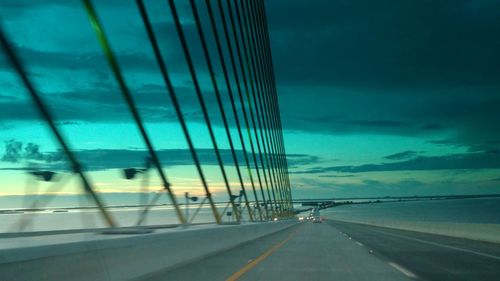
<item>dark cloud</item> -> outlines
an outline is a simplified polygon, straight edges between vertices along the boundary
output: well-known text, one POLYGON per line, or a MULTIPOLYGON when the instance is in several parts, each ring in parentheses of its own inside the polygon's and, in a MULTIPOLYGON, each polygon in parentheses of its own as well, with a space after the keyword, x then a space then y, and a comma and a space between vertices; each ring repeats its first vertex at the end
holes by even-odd
POLYGON ((333 172, 353 173, 374 172, 407 171, 440 170, 476 169, 500 169, 500 153, 496 152, 476 152, 478 153, 456 154, 444 156, 427 157, 421 156, 409 160, 392 163, 372 164, 368 164, 357 166, 341 166, 319 167, 295 173, 314 174, 319 174, 333 172))
MULTIPOLYGON (((41 71, 54 73, 58 71, 76 71, 85 72, 89 76, 109 81, 113 80, 111 71, 103 53, 99 47, 97 39, 92 32, 81 32, 89 28, 88 22, 82 21, 71 21, 70 26, 79 30, 70 34, 73 44, 68 44, 65 37, 47 33, 46 29, 41 28, 33 30, 46 33, 49 42, 54 41, 62 45, 56 50, 47 50, 43 44, 30 45, 22 44, 16 44, 16 40, 12 40, 13 46, 20 59, 24 61, 32 76, 41 71), (86 42, 83 46, 74 42, 86 42)), ((159 74, 158 64, 155 58, 142 21, 138 15, 135 4, 127 3, 120 3, 119 8, 123 14, 127 14, 127 23, 121 19, 116 19, 112 21, 101 20, 115 56, 121 68, 125 75, 144 74, 159 74), (130 49, 130 44, 136 47, 130 49)), ((151 19, 159 44, 163 59, 170 74, 187 74, 188 70, 177 34, 167 9, 166 17, 152 17, 151 19)), ((194 23, 189 20, 183 20, 183 27, 188 43, 191 48, 190 52, 197 71, 203 74, 206 73, 205 60, 201 51, 197 46, 199 45, 197 32, 194 23)), ((118 8, 103 0, 104 5, 95 5, 105 16, 108 11, 118 8)), ((41 1, 31 1, 41 3, 35 7, 49 7, 58 3, 48 3, 41 1)), ((8 12, 9 6, 5 7, 1 6, 0 11, 9 17, 13 15, 8 12)), ((25 11, 34 8, 21 4, 16 7, 25 11)), ((81 4, 67 6, 75 10, 84 9, 81 4)), ((0 56, 0 64, 7 64, 6 56, 0 56)), ((14 26, 11 37, 17 39, 15 35, 17 31, 14 26)), ((64 17, 64 14, 56 13, 51 17, 64 17)), ((41 17, 51 14, 46 11, 41 13, 41 17)), ((179 6, 183 9, 187 8, 185 4, 179 6)), ((155 6, 159 3, 155 2, 155 6)))
MULTIPOLYGON (((125 105, 110 69, 101 52, 78 52, 78 50, 51 51, 41 50, 40 46, 16 46, 17 52, 26 64, 32 77, 39 76, 51 75, 57 78, 59 71, 75 72, 71 78, 75 81, 74 85, 86 85, 85 89, 76 87, 72 89, 48 92, 42 90, 41 95, 55 112, 58 120, 72 120, 131 121, 125 105), (45 73, 42 75, 36 73, 41 71, 45 73)), ((176 120, 166 86, 162 80, 157 80, 157 84, 148 82, 138 82, 135 78, 125 81, 146 119, 158 122, 176 120)), ((148 44, 134 53, 126 52, 115 52, 116 56, 125 76, 140 74, 158 75, 158 68, 148 44)), ((9 120, 35 120, 39 118, 25 97, 20 98, 7 93, 0 95, 0 119, 9 120)), ((174 79, 175 91, 182 106, 184 114, 193 118, 192 121, 203 122, 198 100, 191 80, 179 81, 174 79)), ((163 32, 161 37, 164 42, 166 59, 172 74, 186 73, 185 61, 179 46, 173 47, 171 42, 178 39, 171 31, 167 37, 163 32)), ((213 85, 201 83, 201 87, 210 116, 217 115, 218 109, 215 103, 213 85)), ((197 72, 198 77, 206 77, 205 69, 199 66, 205 61, 199 57, 199 52, 192 52, 194 60, 198 67, 197 72)), ((185 24, 186 32, 194 33, 192 24, 185 24)), ((8 65, 4 56, 0 56, 0 63, 8 65)), ((133 32, 134 36, 144 35, 138 29, 133 32)), ((19 81, 15 80, 13 85, 20 86, 19 81)), ((221 119, 213 118, 216 123, 221 119)), ((225 108, 229 108, 227 100, 225 108)), ((146 45, 148 40, 142 40, 146 45)), ((222 96, 226 92, 221 90, 222 96)), ((238 111, 241 106, 237 104, 238 111)), ((3 91, 13 90, 10 88, 3 91)))
MULTIPOLYGON (((15 46, 16 51, 23 61, 32 69, 36 67, 51 71, 62 70, 80 70, 92 72, 95 74, 101 74, 108 70, 104 55, 100 52, 90 52, 80 53, 79 50, 53 51, 40 50, 35 46, 15 46)), ((152 56, 147 53, 118 53, 117 57, 122 68, 137 71, 157 71, 155 62, 152 56)), ((6 57, 0 57, 0 62, 6 64, 6 57)))
POLYGON ((384 185, 384 183, 380 181, 371 179, 364 179, 363 181, 362 179, 362 184, 370 186, 380 186, 384 185))
POLYGON ((415 188, 421 186, 425 186, 426 184, 418 180, 411 178, 409 179, 405 179, 399 182, 399 185, 402 186, 406 187, 415 188))
MULTIPOLYGON (((92 171, 127 168, 132 167, 143 167, 145 159, 149 156, 148 152, 144 150, 134 149, 88 149, 86 150, 74 150, 75 154, 86 170, 92 171)), ((67 164, 62 161, 65 159, 62 152, 41 152, 39 145, 32 143, 23 144, 22 142, 13 140, 5 142, 5 150, 0 160, 7 163, 18 163, 22 161, 32 162, 37 164, 41 168, 56 170, 68 170, 67 164)), ((189 149, 159 149, 157 154, 164 166, 171 166, 194 165, 189 149)), ((303 154, 289 154, 287 159, 290 166, 297 166, 318 161, 316 157, 303 154)), ((218 165, 214 149, 197 149, 197 154, 200 160, 203 165, 218 165)), ((223 161, 226 166, 234 166, 231 150, 227 149, 219 149, 223 161)), ((239 165, 244 166, 243 157, 243 151, 237 149, 236 153, 239 160, 239 165)), ((11 168, 2 168, 16 170, 21 169, 18 167, 11 168)), ((249 161, 253 159, 251 155, 247 155, 249 161)), ((250 161, 252 168, 254 164, 250 161)))
POLYGON ((396 1, 387 0, 374 2, 369 0, 339 1, 320 0, 308 5, 301 1, 280 0, 266 4, 274 53, 275 61, 282 62, 290 61, 287 65, 277 63, 277 74, 280 81, 291 83, 320 83, 345 85, 357 88, 362 87, 400 87, 425 88, 437 86, 475 85, 485 83, 498 85, 497 75, 500 70, 498 51, 500 44, 500 38, 494 35, 500 26, 500 5, 497 1, 483 0, 454 0, 436 1, 428 0, 415 2, 410 0, 396 1), (288 58, 294 57, 293 65, 288 58))
MULTIPOLYGON (((308 168, 303 166, 321 163, 323 158, 303 154, 288 155, 290 167, 325 178, 355 177, 334 172, 356 173, 380 171, 499 168, 500 131, 497 124, 500 119, 500 52, 500 38, 497 34, 500 27, 500 2, 490 0, 444 0, 440 1, 384 0, 318 0, 311 3, 300 0, 274 0, 266 3, 284 129, 331 134, 395 135, 415 137, 432 142, 436 145, 465 147, 470 153, 430 157, 419 156, 417 152, 410 150, 386 156, 389 163, 308 168)), ((77 125, 82 122, 103 121, 133 122, 86 19, 77 24, 66 17, 68 35, 52 32, 51 23, 64 18, 54 6, 82 9, 80 1, 24 1, 4 0, 0 8, 2 18, 21 58, 25 61, 30 75, 40 88, 59 125, 77 125), (27 31, 15 21, 40 8, 37 18, 23 18, 27 22, 46 19, 47 25, 31 26, 27 31), (53 81, 69 74, 73 88, 52 85, 53 81), (42 36, 43 41, 30 39, 30 32, 42 36)), ((158 77, 158 70, 133 0, 118 6, 118 0, 96 1, 96 6, 128 84, 144 119, 149 122, 177 121, 165 88, 160 79, 154 82, 142 78, 158 77)), ((190 81, 185 81, 187 70, 177 37, 165 2, 154 1, 147 3, 169 72, 176 75, 174 82, 185 114, 190 121, 201 122, 200 108, 190 81)), ((125 149, 94 149, 75 152, 89 171, 141 166, 147 153, 143 150, 125 149)), ((193 55, 211 116, 219 115, 207 77, 203 58, 187 1, 177 1, 185 30, 193 55)), ((28 100, 15 94, 22 88, 17 81, 0 93, 0 117, 1 121, 38 120, 37 113, 28 100)), ((63 170, 63 163, 52 159, 54 153, 41 151, 36 144, 17 144, 13 141, 2 156, 4 162, 36 161, 63 170)), ((158 150, 165 165, 193 165, 189 153, 185 150, 158 150)), ((200 150, 202 163, 212 165, 216 163, 212 149, 200 150)), ((384 184, 376 181, 364 181, 362 187, 375 186, 383 191, 384 184)), ((398 182, 398 187, 419 186, 419 181, 398 182)), ((228 150, 222 150, 224 163, 233 164, 228 150)), ((330 190, 330 186, 311 181, 306 184, 330 190)), ((214 124, 220 124, 220 118, 214 118, 214 124)), ((0 63, 6 60, 0 56, 0 63)))
MULTIPOLYGON (((147 151, 141 150, 117 149, 91 149, 73 151, 86 171, 96 171, 114 169, 120 169, 134 167, 144 167, 145 160, 149 155, 147 151)), ((158 150, 157 153, 160 159, 163 159, 162 164, 166 166, 189 165, 193 164, 189 150, 185 149, 169 149, 167 150, 158 150)), ((197 152, 201 162, 206 165, 216 165, 217 161, 213 150, 209 149, 199 149, 197 152)), ((55 153, 49 152, 42 155, 33 155, 38 159, 29 159, 22 155, 14 154, 12 152, 8 155, 14 155, 14 157, 2 158, 2 161, 9 162, 19 162, 20 159, 33 160, 38 160, 39 156, 43 159, 49 159, 53 158, 55 153)), ((63 163, 54 163, 47 161, 39 165, 46 169, 57 170, 66 170, 69 168, 63 163)), ((220 150, 224 162, 228 165, 233 164, 231 154, 229 150, 220 150)))
POLYGON ((57 122, 54 124, 61 126, 74 125, 78 125, 82 124, 80 122, 72 121, 64 121, 62 122, 57 122))
MULTIPOLYGON (((96 170, 118 169, 123 168, 144 166, 144 160, 148 155, 147 151, 141 150, 113 149, 95 149, 93 150, 86 150, 78 151, 77 155, 82 163, 85 165, 86 169, 91 171, 96 170)), ((189 165, 193 164, 189 150, 183 149, 170 149, 168 150, 158 150, 157 153, 162 162, 163 165, 171 166, 180 165, 189 165)), ((213 165, 217 163, 215 158, 214 151, 209 149, 197 151, 201 162, 204 164, 213 165)), ((225 150, 221 153, 226 163, 231 163, 230 152, 225 150)))
POLYGON ((426 141, 429 143, 441 145, 444 145, 449 146, 447 145, 454 146, 461 146, 455 140, 447 139, 443 139, 439 140, 434 140, 426 141))
POLYGON ((22 157, 22 142, 17 141, 13 140, 10 140, 5 142, 5 151, 3 155, 2 156, 1 160, 5 162, 10 162, 15 163, 19 162, 22 157))
POLYGON ((27 143, 24 149, 25 149, 25 153, 24 158, 32 160, 45 160, 44 155, 40 152, 39 145, 38 145, 31 143, 27 143))
POLYGON ((4 95, 0 94, 0 101, 9 101, 16 100, 19 98, 12 96, 8 95, 4 95))
POLYGON ((422 126, 421 127, 422 130, 441 130, 446 128, 441 125, 436 123, 432 123, 430 124, 426 124, 422 126))
POLYGON ((28 171, 33 170, 32 168, 28 167, 8 167, 6 168, 0 168, 0 171, 28 171))
POLYGON ((327 182, 313 178, 307 178, 307 180, 295 180, 294 184, 299 187, 294 190, 294 198, 311 198, 309 187, 314 187, 315 193, 317 197, 328 198, 350 198, 348 199, 361 198, 409 196, 464 195, 491 194, 498 190, 498 182, 481 181, 478 185, 471 188, 470 184, 450 180, 446 180, 430 183, 423 182, 412 178, 404 179, 397 182, 381 182, 374 180, 369 180, 358 183, 348 183, 336 184, 331 182, 327 182))
MULTIPOLYGON (((414 134, 418 127, 418 125, 410 122, 404 122, 397 120, 390 120, 386 119, 382 120, 369 120, 367 115, 366 119, 351 119, 351 117, 364 117, 366 116, 354 116, 354 110, 350 111, 351 116, 348 115, 344 116, 339 115, 329 116, 323 116, 315 117, 316 114, 321 114, 322 109, 320 105, 311 104, 311 101, 299 101, 301 105, 301 109, 308 112, 311 111, 309 117, 295 116, 290 116, 285 112, 285 117, 284 126, 288 129, 307 131, 316 131, 339 134, 366 133, 394 134, 401 135, 414 134)), ((328 111, 333 109, 324 109, 328 111)), ((395 118, 397 116, 390 116, 395 118)))
POLYGON ((476 146, 481 145, 496 148, 500 147, 497 142, 500 138, 500 133, 494 120, 500 120, 500 97, 484 97, 479 89, 466 95, 462 94, 458 95, 453 94, 429 97, 415 92, 409 94, 393 95, 389 93, 385 96, 367 91, 362 93, 330 89, 285 89, 287 97, 281 99, 283 126, 288 129, 336 134, 382 134, 417 137, 431 140, 444 135, 453 135, 448 140, 448 145, 469 146, 476 146))
MULTIPOLYGON (((500 27, 499 4, 489 0, 399 1, 386 0, 374 2, 369 0, 338 1, 318 0, 312 5, 296 0, 278 0, 266 3, 276 73, 280 89, 283 124, 286 129, 343 134, 386 134, 429 137, 436 133, 453 132, 459 144, 472 146, 500 139, 500 133, 492 120, 500 120, 499 77, 500 71, 500 37, 494 36, 500 27)), ((60 120, 131 120, 122 107, 113 107, 119 98, 109 69, 92 33, 74 33, 71 37, 82 37, 80 41, 96 43, 90 49, 80 45, 68 45, 58 51, 48 50, 41 44, 20 44, 16 47, 30 69, 46 73, 83 70, 99 78, 93 89, 74 89, 55 94, 67 95, 68 102, 51 101, 60 120), (89 103, 98 104, 100 109, 93 110, 89 103), (84 103, 68 104, 73 99, 84 103)), ((104 21, 118 60, 126 75, 142 74, 153 75, 159 73, 134 3, 113 7, 114 0, 97 4, 100 15, 109 20, 104 21), (129 16, 126 29, 122 19, 107 17, 112 7, 129 16)), ((185 74, 187 70, 175 30, 172 24, 166 3, 152 2, 147 4, 170 72, 185 74)), ((174 116, 167 106, 170 100, 164 99, 165 90, 161 84, 143 84, 132 89, 146 116, 152 120, 170 120, 174 116)), ((199 74, 206 79, 206 72, 191 14, 186 3, 178 2, 179 9, 199 74)), ((58 5, 81 9, 79 1, 16 1, 8 0, 2 7, 7 19, 15 18, 9 9, 22 10, 58 5)), ((0 97, 0 118, 7 120, 36 118, 34 114, 15 114, 24 111, 15 101, 3 101, 0 97)), ((183 87, 192 92, 192 84, 178 85, 179 96, 190 100, 183 104, 187 115, 194 116, 194 121, 201 121, 197 104, 192 94, 183 94, 183 87)), ((84 21, 74 26, 88 29, 88 23, 84 21)), ((57 34, 47 34, 47 38, 57 42, 57 34)), ((213 48, 213 37, 209 36, 209 45, 213 48)), ((217 109, 209 98, 210 109, 217 109)), ((206 22, 206 14, 202 12, 202 21, 206 22)), ((131 80, 131 86, 139 82, 131 80)), ((40 17, 49 16, 41 12, 40 17)))
POLYGON ((319 162, 321 161, 320 157, 304 154, 287 154, 287 159, 289 168, 292 169, 306 165, 314 164, 319 162))
MULTIPOLYGON (((76 151, 77 156, 84 165, 88 171, 99 170, 116 169, 132 167, 139 167, 143 166, 144 160, 148 155, 147 151, 141 150, 113 149, 96 149, 92 150, 86 150, 76 151)), ((157 154, 162 161, 163 166, 171 166, 194 165, 189 149, 163 149, 157 150, 157 154)), ((218 165, 214 150, 212 149, 197 149, 197 154, 200 160, 203 165, 218 165)), ((235 166, 230 149, 219 149, 223 161, 226 166, 235 166)), ((296 165, 295 161, 302 161, 310 156, 296 154, 289 157, 289 165, 296 165)), ((239 165, 243 166, 243 152, 239 150, 236 152, 240 161, 239 165)), ((248 155, 249 160, 252 160, 251 155, 248 155)), ((253 168, 253 163, 251 163, 253 168)))
MULTIPOLYGON (((308 188, 313 187, 318 197, 327 198, 350 198, 348 199, 393 196, 406 196, 440 194, 470 194, 471 191, 468 191, 461 186, 454 185, 452 181, 446 181, 436 184, 425 184, 417 180, 409 178, 396 182, 387 183, 371 179, 367 179, 357 183, 348 183, 336 184, 329 181, 319 180, 316 178, 304 178, 295 181, 295 185, 301 188, 294 189, 294 198, 311 198, 308 188), (452 188, 443 189, 444 186, 452 188)), ((482 192, 487 193, 491 185, 486 188, 482 188, 482 192)))
POLYGON ((430 143, 446 146, 463 147, 467 148, 467 152, 491 152, 495 153, 499 151, 500 141, 493 141, 495 140, 487 141, 482 141, 471 143, 467 143, 460 139, 440 139, 442 140, 427 141, 430 143))
POLYGON ((4 152, 0 160, 4 162, 13 163, 17 163, 23 161, 34 162, 41 162, 50 164, 63 161, 64 157, 61 152, 43 153, 40 150, 40 146, 34 143, 30 143, 22 144, 24 143, 19 141, 13 140, 5 141, 5 147, 4 152))
POLYGON ((348 121, 348 124, 356 126, 365 127, 403 127, 408 125, 406 124, 401 122, 389 120, 355 120, 351 121, 348 121))
POLYGON ((21 13, 28 11, 31 9, 50 6, 55 5, 57 6, 62 5, 60 6, 71 4, 72 1, 62 0, 56 0, 45 2, 47 1, 29 1, 9 0, 2 0, 2 10, 6 13, 12 13, 11 17, 14 17, 21 13))
MULTIPOLYGON (((93 89, 76 89, 70 92, 42 93, 42 96, 53 113, 59 124, 76 124, 80 121, 119 121, 132 122, 130 113, 118 89, 111 87, 97 87, 93 89)), ((141 114, 146 121, 159 122, 169 122, 178 120, 171 102, 167 89, 161 85, 147 84, 139 87, 133 87, 131 90, 141 114)), ((23 99, 0 99, 0 119, 12 121, 25 120, 39 120, 39 115, 31 101, 23 99)), ((179 86, 175 88, 185 116, 188 116, 190 121, 203 122, 203 117, 199 108, 199 103, 192 88, 179 86)), ((215 102, 213 91, 204 91, 205 103, 211 116, 219 116, 219 110, 215 102)), ((212 118, 213 122, 220 125, 220 119, 212 118)), ((230 109, 226 103, 225 110, 230 109)))
POLYGON ((419 153, 415 151, 405 151, 403 152, 397 153, 383 157, 386 159, 391 160, 402 160, 412 158, 414 157, 419 153))
POLYGON ((372 1, 368 0, 338 1, 321 0, 306 4, 302 1, 279 0, 266 3, 277 79, 280 87, 283 120, 286 128, 296 130, 318 131, 335 134, 388 134, 431 138, 436 135, 447 133, 454 136, 455 143, 470 146, 500 139, 500 133, 494 120, 500 120, 500 100, 498 96, 500 89, 500 37, 495 35, 500 28, 500 2, 491 0, 397 1, 372 1))
POLYGON ((324 178, 348 178, 355 177, 355 175, 320 175, 317 177, 324 178))

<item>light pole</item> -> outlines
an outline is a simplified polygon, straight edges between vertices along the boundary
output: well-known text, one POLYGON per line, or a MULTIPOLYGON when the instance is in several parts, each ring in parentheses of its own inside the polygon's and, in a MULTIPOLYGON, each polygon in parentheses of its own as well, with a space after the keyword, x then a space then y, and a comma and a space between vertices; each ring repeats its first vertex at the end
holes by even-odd
POLYGON ((191 197, 189 196, 189 192, 185 192, 186 206, 186 213, 185 211, 186 223, 190 222, 189 221, 189 202, 191 201, 195 202, 199 199, 198 198, 197 196, 193 196, 191 197))

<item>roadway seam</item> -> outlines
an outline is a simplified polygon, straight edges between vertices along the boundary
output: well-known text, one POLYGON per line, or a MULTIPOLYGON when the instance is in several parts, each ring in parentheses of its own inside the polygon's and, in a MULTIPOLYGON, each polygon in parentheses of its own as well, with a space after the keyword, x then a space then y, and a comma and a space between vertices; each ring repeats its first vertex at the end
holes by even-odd
MULTIPOLYGON (((398 264, 389 260, 385 257, 380 257, 382 256, 377 255, 381 260, 386 262, 387 264, 406 276, 413 279, 418 279, 418 276, 409 270, 398 264)), ((350 240, 355 242, 357 245, 361 246, 365 246, 360 242, 354 239, 346 233, 343 232, 338 230, 343 235, 350 240)), ((374 254, 373 250, 369 249, 369 254, 374 254)))
POLYGON ((418 277, 413 273, 405 268, 397 264, 392 262, 388 262, 389 265, 395 269, 402 273, 406 276, 414 279, 418 277))

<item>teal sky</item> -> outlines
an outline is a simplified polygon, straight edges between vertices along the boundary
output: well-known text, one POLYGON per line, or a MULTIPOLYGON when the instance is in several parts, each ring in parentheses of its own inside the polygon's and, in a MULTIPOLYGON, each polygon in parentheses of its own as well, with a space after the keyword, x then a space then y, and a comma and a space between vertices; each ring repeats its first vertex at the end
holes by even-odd
MULTIPOLYGON (((500 193, 500 109, 500 3, 492 0, 388 1, 355 0, 351 1, 319 0, 311 1, 265 0, 292 189, 294 198, 313 198, 500 193)), ((138 192, 141 181, 128 181, 121 178, 120 169, 128 167, 141 167, 146 155, 145 146, 128 111, 79 1, 33 1, 3 0, 0 9, 1 24, 24 61, 30 77, 54 114, 58 125, 85 166, 97 190, 103 192, 138 192)), ((134 1, 93 1, 145 123, 174 191, 179 195, 186 191, 202 195, 202 188, 166 90, 162 81, 134 1)), ((26 169, 67 169, 54 140, 32 105, 25 90, 2 53, 0 59, 0 194, 22 194, 35 191, 28 188, 26 169)), ((145 1, 196 146, 200 151, 204 171, 218 199, 225 200, 224 186, 200 111, 166 1, 145 1)), ((177 1, 202 87, 233 189, 239 190, 238 178, 228 150, 229 146, 199 45, 192 16, 184 1, 177 1)), ((73 179, 59 193, 76 193, 81 189, 73 179)), ((156 173, 151 173, 150 191, 159 190, 161 185, 156 173)), ((204 1, 198 1, 203 22, 209 27, 204 1)), ((228 114, 233 139, 238 140, 234 117, 228 114)), ((244 164, 241 143, 235 141, 240 164, 244 164)), ((227 91, 222 87, 226 111, 231 111, 227 91)), ((215 44, 210 36, 209 43, 215 62, 215 44)), ((221 65, 215 64, 216 72, 221 75, 221 65)), ((218 83, 223 86, 223 76, 218 75, 218 83)), ((247 186, 250 178, 243 172, 247 186)), ((244 135, 247 148, 250 140, 244 135)))

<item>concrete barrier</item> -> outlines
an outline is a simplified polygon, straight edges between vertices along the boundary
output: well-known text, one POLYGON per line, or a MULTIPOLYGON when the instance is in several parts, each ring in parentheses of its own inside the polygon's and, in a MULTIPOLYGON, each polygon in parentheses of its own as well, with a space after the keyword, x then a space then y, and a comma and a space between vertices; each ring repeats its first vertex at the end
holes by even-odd
POLYGON ((0 240, 0 280, 127 280, 137 278, 156 271, 170 268, 214 254, 237 246, 241 244, 295 225, 297 220, 284 221, 224 226, 194 226, 187 228, 157 230, 153 233, 137 235, 70 234, 34 237, 6 238, 0 240))

